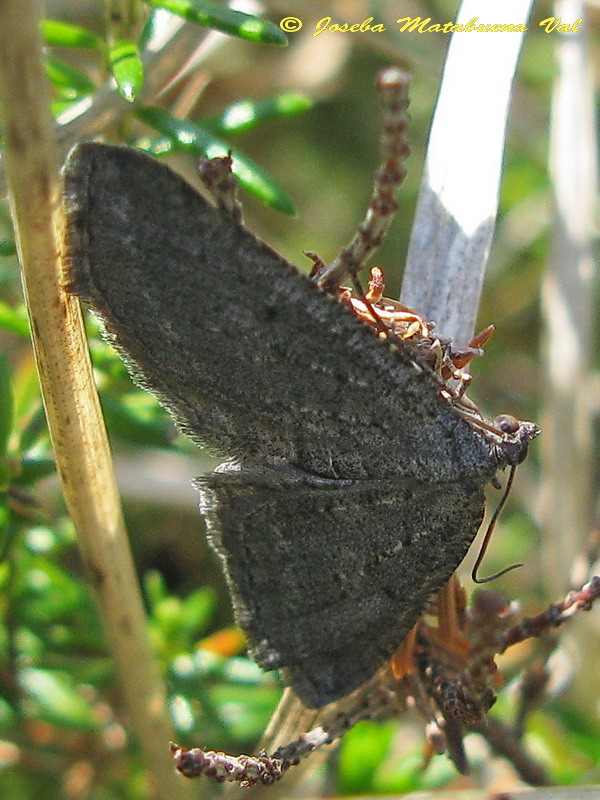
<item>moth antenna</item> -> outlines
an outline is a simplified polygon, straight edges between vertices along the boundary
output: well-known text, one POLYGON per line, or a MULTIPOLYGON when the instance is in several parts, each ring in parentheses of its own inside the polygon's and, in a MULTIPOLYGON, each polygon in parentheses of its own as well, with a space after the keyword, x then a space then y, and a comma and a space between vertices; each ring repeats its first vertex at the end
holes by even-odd
POLYGON ((204 158, 200 159, 198 166, 198 172, 203 183, 216 201, 218 207, 238 223, 242 224, 242 206, 238 196, 238 182, 232 171, 232 158, 230 152, 226 157, 204 158))
POLYGON ((522 566, 524 563, 517 563, 509 566, 486 578, 479 578, 477 574, 487 550, 496 523, 510 493, 516 471, 516 465, 512 465, 510 470, 504 493, 489 523, 475 563, 470 576, 475 584, 484 584, 493 581, 511 571, 522 566))
POLYGON ((321 287, 330 290, 340 285, 348 274, 355 275, 364 265, 366 261, 380 245, 387 232, 394 214, 398 207, 395 195, 406 174, 405 161, 410 151, 406 133, 409 121, 407 113, 409 78, 407 73, 395 67, 389 67, 380 72, 377 79, 377 87, 383 111, 382 130, 380 144, 382 158, 380 166, 375 175, 373 191, 369 207, 353 238, 321 275, 319 281, 321 287))

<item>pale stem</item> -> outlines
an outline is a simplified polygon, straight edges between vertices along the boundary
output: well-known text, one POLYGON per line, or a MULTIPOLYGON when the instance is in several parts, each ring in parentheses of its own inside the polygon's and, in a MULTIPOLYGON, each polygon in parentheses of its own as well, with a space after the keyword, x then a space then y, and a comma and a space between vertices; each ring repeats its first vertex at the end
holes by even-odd
MULTIPOLYGON (((598 156, 592 66, 586 47, 587 34, 584 3, 577 0, 557 0, 552 14, 565 22, 584 21, 579 32, 554 35, 557 62, 552 104, 550 166, 554 200, 553 236, 549 264, 542 283, 543 345, 544 406, 541 419, 542 487, 540 521, 544 536, 542 568, 549 598, 568 585, 569 575, 564 571, 574 554, 583 550, 595 520, 593 486, 596 468, 593 458, 592 422, 594 390, 591 383, 596 335, 594 315, 597 273, 593 253, 596 228, 598 156)), ((578 665, 584 652, 586 661, 580 665, 579 700, 586 713, 600 694, 600 677, 597 670, 588 668, 600 657, 596 622, 591 615, 565 636, 563 643, 571 651, 571 663, 578 665)))
POLYGON ((47 418, 67 507, 76 527, 82 561, 95 596, 108 645, 113 652, 130 716, 132 730, 138 738, 154 785, 154 796, 163 800, 193 796, 192 789, 175 776, 167 744, 172 735, 164 688, 149 641, 143 604, 123 522, 108 443, 93 378, 78 303, 64 293, 61 283, 62 239, 61 192, 54 129, 49 107, 49 89, 43 66, 40 34, 41 2, 30 2, 25 14, 21 0, 2 0, 0 7, 0 109, 4 125, 6 167, 12 211, 38 369, 47 418))

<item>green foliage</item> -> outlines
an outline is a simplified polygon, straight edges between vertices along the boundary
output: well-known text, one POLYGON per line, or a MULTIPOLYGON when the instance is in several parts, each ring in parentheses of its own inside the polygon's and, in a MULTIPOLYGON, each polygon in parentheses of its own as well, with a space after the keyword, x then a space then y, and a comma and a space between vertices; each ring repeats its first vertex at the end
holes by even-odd
POLYGON ((47 19, 42 22, 42 34, 46 45, 56 47, 96 48, 101 49, 104 45, 103 40, 92 32, 82 27, 58 20, 47 19))
POLYGON ((0 240, 0 257, 10 256, 16 254, 16 246, 14 242, 15 241, 3 239, 5 240, 0 240))
POLYGON ((108 58, 112 73, 122 96, 130 102, 136 99, 143 86, 144 80, 144 67, 137 44, 131 41, 119 40, 110 46, 108 50, 108 58))
POLYGON ((389 751, 396 732, 396 725, 392 723, 379 724, 368 722, 363 722, 354 727, 344 738, 339 759, 340 770, 339 774, 338 789, 342 794, 360 794, 372 792, 377 784, 377 774, 386 755, 389 751))
MULTIPOLYGON (((295 214, 294 205, 282 187, 262 169, 235 147, 219 138, 217 134, 232 134, 250 130, 268 121, 299 113, 311 107, 310 99, 296 92, 289 92, 261 101, 248 100, 240 102, 207 120, 207 127, 178 118, 160 108, 144 108, 137 111, 138 118, 163 135, 158 140, 142 143, 145 150, 165 156, 175 148, 196 156, 223 156, 231 152, 234 158, 234 171, 242 186, 262 201, 286 214, 295 214)), ((159 25, 157 14, 152 12, 137 40, 123 39, 107 44, 86 28, 54 20, 45 21, 42 32, 46 43, 54 47, 95 50, 114 79, 120 95, 132 104, 144 90, 145 73, 144 58, 146 46, 159 25)), ((201 0, 168 0, 153 2, 147 4, 183 17, 190 22, 254 42, 282 46, 287 45, 287 38, 278 26, 260 18, 201 0)), ((85 72, 49 52, 46 56, 46 71, 55 93, 53 109, 56 116, 71 111, 73 104, 97 91, 98 86, 85 72)), ((0 255, 10 252, 8 242, 4 253, 0 242, 0 255)))
MULTIPOLYGON (((25 764, 34 756, 42 762, 61 750, 66 763, 81 756, 99 769, 104 759, 101 743, 115 737, 127 717, 118 702, 117 676, 102 633, 88 583, 78 560, 74 529, 61 512, 50 516, 37 494, 45 479, 56 474, 38 396, 30 390, 31 367, 12 377, 5 359, 0 359, 0 672, 12 678, 0 684, 0 731, 4 739, 19 742, 25 764)), ((204 586, 182 597, 174 594, 159 571, 151 570, 144 577, 151 639, 171 692, 170 700, 178 737, 191 743, 209 734, 214 742, 230 748, 250 747, 266 724, 280 692, 276 682, 239 654, 243 641, 235 630, 224 629, 215 638, 214 616, 219 598, 215 587, 204 586)), ((164 434, 170 425, 163 411, 144 393, 132 387, 117 356, 99 341, 95 347, 97 369, 114 441, 172 448, 172 438, 164 434)), ((0 772, 0 794, 11 799, 18 783, 20 798, 35 798, 39 790, 35 775, 16 765, 0 772)), ((129 777, 139 769, 134 749, 128 756, 122 732, 113 748, 105 780, 121 786, 120 767, 124 759, 130 760, 129 777)), ((44 797, 60 797, 60 782, 49 782, 44 797)), ((141 788, 130 796, 145 796, 141 788)))
MULTIPOLYGON (((167 137, 177 148, 199 156, 212 158, 232 155, 232 170, 238 179, 240 184, 259 199, 286 214, 295 214, 295 207, 283 189, 259 167, 241 153, 221 140, 205 129, 193 123, 179 119, 162 109, 146 107, 138 110, 137 115, 142 121, 167 137)), ((144 149, 162 157, 173 149, 163 139, 144 149)), ((227 110, 220 116, 226 118, 227 110)))
POLYGON ((45 62, 47 75, 55 90, 61 99, 73 100, 93 93, 97 88, 94 82, 90 79, 81 71, 61 60, 53 56, 47 55, 45 62))
POLYGON ((144 0, 150 5, 168 10, 194 23, 254 42, 282 46, 287 45, 287 38, 280 28, 269 22, 248 14, 202 0, 144 0))
POLYGON ((204 120, 204 127, 216 134, 236 134, 252 130, 262 123, 309 110, 312 106, 312 101, 306 95, 296 92, 285 92, 261 101, 244 100, 231 104, 226 110, 215 116, 204 120))
MULTIPOLYGON (((13 399, 9 365, 5 357, 0 355, 0 458, 5 458, 7 452, 8 438, 13 426, 13 408, 14 404, 13 399)), ((6 488, 6 480, 0 479, 0 487, 6 488)))
POLYGON ((29 338, 29 325, 25 307, 23 304, 13 307, 3 301, 0 301, 0 328, 25 338, 29 338))

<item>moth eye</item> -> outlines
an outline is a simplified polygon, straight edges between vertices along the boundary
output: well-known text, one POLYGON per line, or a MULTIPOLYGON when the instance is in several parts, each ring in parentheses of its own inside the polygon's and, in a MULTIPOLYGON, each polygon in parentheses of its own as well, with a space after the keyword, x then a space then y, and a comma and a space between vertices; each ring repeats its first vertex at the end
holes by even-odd
POLYGON ((503 433, 514 434, 518 432, 520 425, 516 418, 507 414, 497 416, 494 422, 495 427, 499 428, 503 433))

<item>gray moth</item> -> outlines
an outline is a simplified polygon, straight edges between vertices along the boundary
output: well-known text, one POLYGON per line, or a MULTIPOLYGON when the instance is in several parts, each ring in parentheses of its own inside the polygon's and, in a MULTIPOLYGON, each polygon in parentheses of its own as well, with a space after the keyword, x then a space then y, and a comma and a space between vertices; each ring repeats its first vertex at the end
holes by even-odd
POLYGON ((513 431, 492 431, 468 421, 444 395, 432 370, 418 364, 412 351, 379 338, 346 307, 201 195, 168 167, 131 148, 85 143, 73 149, 64 167, 68 289, 93 309, 136 381, 157 396, 187 435, 228 459, 219 469, 196 480, 210 541, 227 575, 236 620, 248 638, 249 654, 266 669, 282 669, 284 678, 308 707, 320 707, 348 694, 368 680, 391 655, 462 560, 479 527, 484 513, 484 487, 502 469, 520 462, 538 429, 533 423, 519 423, 513 431))

